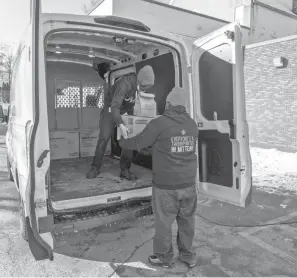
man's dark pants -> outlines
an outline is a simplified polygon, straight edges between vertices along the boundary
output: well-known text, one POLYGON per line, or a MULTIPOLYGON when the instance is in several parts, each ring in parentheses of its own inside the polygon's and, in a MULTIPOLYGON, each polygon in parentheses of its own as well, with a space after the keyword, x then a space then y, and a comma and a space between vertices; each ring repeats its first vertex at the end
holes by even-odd
POLYGON ((156 220, 155 227, 155 235, 153 243, 153 252, 163 263, 172 263, 174 255, 173 253, 172 238, 172 224, 176 219, 178 227, 177 243, 180 259, 188 263, 192 263, 195 259, 196 255, 192 251, 192 247, 195 231, 195 214, 197 206, 197 197, 196 186, 194 186, 183 189, 171 190, 166 190, 153 187, 152 205, 156 220))
MULTIPOLYGON (((109 112, 109 108, 104 108, 101 113, 100 118, 99 126, 100 130, 95 153, 93 160, 92 166, 94 166, 99 170, 102 164, 103 159, 109 140, 112 136, 114 130, 115 124, 111 112, 109 112)), ((120 162, 120 166, 121 170, 130 169, 133 158, 133 150, 131 150, 123 149, 122 152, 120 162)))

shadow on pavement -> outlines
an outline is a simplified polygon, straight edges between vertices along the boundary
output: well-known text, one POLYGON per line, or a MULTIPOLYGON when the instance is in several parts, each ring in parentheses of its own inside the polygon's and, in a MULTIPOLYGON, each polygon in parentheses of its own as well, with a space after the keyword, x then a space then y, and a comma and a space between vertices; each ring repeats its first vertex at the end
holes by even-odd
POLYGON ((10 182, 8 177, 8 173, 6 169, 5 171, 0 171, 0 181, 5 182, 10 182))
MULTIPOLYGON (((148 257, 152 252, 152 240, 154 233, 154 217, 150 216, 131 223, 123 223, 115 228, 100 229, 96 228, 91 230, 65 234, 56 236, 55 252, 71 257, 106 263, 113 269, 113 273, 121 277, 137 277, 141 276, 154 277, 175 276, 179 277, 192 276, 220 277, 235 276, 266 276, 272 275, 276 264, 279 273, 284 273, 284 268, 287 276, 292 276, 297 270, 295 265, 281 260, 266 250, 262 249, 241 237, 237 234, 247 229, 246 227, 231 227, 236 225, 249 226, 261 224, 290 214, 296 211, 297 205, 297 199, 282 195, 271 194, 254 189, 253 196, 253 201, 250 207, 242 208, 199 196, 197 214, 196 234, 193 247, 196 249, 198 266, 191 270, 177 260, 174 268, 167 270, 150 266, 148 262, 148 257), (258 265, 259 260, 264 263, 258 265)), ((177 256, 176 243, 176 226, 173 225, 173 245, 177 256)), ((268 228, 263 231, 263 236, 272 229, 268 228)))
POLYGON ((161 268, 155 268, 148 263, 148 256, 152 254, 152 240, 154 233, 154 217, 150 216, 143 219, 139 219, 134 222, 127 222, 121 224, 115 228, 95 229, 76 233, 60 234, 55 236, 55 252, 64 255, 81 259, 107 263, 114 270, 112 275, 116 273, 119 276, 123 277, 127 276, 131 277, 142 276, 154 277, 167 276, 176 276, 181 277, 188 271, 187 267, 177 262, 175 267, 169 270, 161 268))
POLYGON ((150 268, 150 266, 146 267, 136 266, 132 266, 128 264, 122 265, 124 266, 119 266, 119 267, 111 265, 111 267, 116 271, 113 273, 121 277, 174 277, 187 277, 187 272, 190 270, 186 270, 185 267, 181 266, 180 264, 176 263, 176 265, 171 269, 154 268, 150 268))
POLYGON ((4 205, 0 204, 0 211, 4 210, 7 211, 15 212, 19 212, 19 205, 17 202, 17 205, 4 205))
MULTIPOLYGON (((131 223, 127 223, 118 228, 118 231, 108 230, 103 231, 98 229, 94 229, 87 231, 74 234, 72 233, 56 236, 56 245, 55 252, 61 254, 72 257, 104 263, 107 263, 114 271, 108 276, 116 275, 122 277, 188 277, 190 272, 192 276, 201 276, 200 268, 204 268, 206 272, 215 274, 211 277, 227 277, 228 275, 217 266, 213 264, 213 256, 206 253, 201 253, 201 242, 195 243, 194 250, 197 254, 197 267, 190 269, 182 263, 175 257, 175 267, 168 269, 164 269, 160 267, 151 266, 148 262, 148 256, 152 254, 152 240, 154 233, 154 229, 153 224, 154 222, 153 215, 143 220, 137 220, 138 224, 131 223)), ((173 243, 175 255, 177 256, 176 243, 176 235, 177 229, 173 226, 173 243)), ((199 232, 197 232, 197 240, 199 237, 199 232)))
POLYGON ((7 196, 0 196, 0 202, 3 201, 10 201, 19 202, 19 199, 15 197, 7 196))

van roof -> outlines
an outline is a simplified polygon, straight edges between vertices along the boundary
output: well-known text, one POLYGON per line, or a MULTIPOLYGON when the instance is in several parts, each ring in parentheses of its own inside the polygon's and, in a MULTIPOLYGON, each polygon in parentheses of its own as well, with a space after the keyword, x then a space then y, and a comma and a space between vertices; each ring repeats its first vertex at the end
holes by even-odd
POLYGON ((121 17, 111 16, 105 17, 107 16, 100 16, 78 15, 69 14, 55 13, 43 13, 41 17, 42 22, 44 23, 47 21, 61 21, 68 22, 74 24, 83 24, 87 26, 104 26, 118 28, 121 26, 112 25, 110 24, 96 23, 95 20, 96 19, 101 18, 99 19, 107 18, 120 21, 129 22, 129 24, 134 24, 138 26, 142 26, 140 28, 147 30, 138 30, 132 27, 130 29, 125 26, 121 27, 125 30, 138 32, 143 34, 144 36, 147 35, 161 39, 169 41, 173 41, 177 42, 177 38, 176 35, 166 32, 161 29, 157 29, 151 28, 139 21, 129 19, 121 17))
POLYGON ((73 23, 81 23, 91 25, 103 25, 111 27, 115 27, 138 31, 147 33, 150 32, 150 28, 141 22, 139 21, 121 17, 115 16, 91 16, 83 15, 61 14, 54 14, 44 13, 46 14, 42 14, 43 23, 44 22, 50 20, 57 21, 61 21, 61 20, 73 23))

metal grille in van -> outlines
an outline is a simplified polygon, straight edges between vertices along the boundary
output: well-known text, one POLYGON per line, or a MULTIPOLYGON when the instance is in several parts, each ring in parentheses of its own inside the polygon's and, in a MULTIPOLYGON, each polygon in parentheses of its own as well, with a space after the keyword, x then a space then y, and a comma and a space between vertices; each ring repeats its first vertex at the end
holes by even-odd
POLYGON ((103 108, 104 100, 103 86, 93 85, 84 85, 82 89, 82 107, 93 108, 98 108, 96 107, 103 108), (99 97, 98 106, 97 105, 97 100, 99 97))
POLYGON ((79 108, 80 106, 80 87, 78 86, 71 86, 61 89, 57 89, 56 96, 56 108, 79 108))

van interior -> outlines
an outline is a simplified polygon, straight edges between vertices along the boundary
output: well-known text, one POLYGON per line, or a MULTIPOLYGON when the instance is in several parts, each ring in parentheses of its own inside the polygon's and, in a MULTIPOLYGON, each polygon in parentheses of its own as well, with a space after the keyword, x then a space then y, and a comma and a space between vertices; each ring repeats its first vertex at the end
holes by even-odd
POLYGON ((74 208, 74 202, 83 198, 90 199, 79 206, 107 205, 121 199, 112 197, 115 192, 131 192, 131 199, 142 198, 141 194, 137 194, 137 190, 150 187, 152 182, 151 167, 151 157, 148 150, 143 150, 135 155, 131 170, 139 178, 135 181, 128 181, 120 178, 119 158, 122 151, 117 140, 116 127, 109 143, 100 173, 96 179, 86 180, 86 174, 90 167, 95 150, 99 131, 99 123, 100 113, 104 104, 103 87, 104 81, 99 75, 99 69, 102 64, 107 63, 111 66, 106 80, 111 86, 121 76, 131 72, 135 67, 137 73, 144 65, 149 65, 153 68, 155 76, 155 84, 147 91, 154 94, 157 108, 157 115, 163 114, 167 95, 179 80, 178 63, 178 55, 174 49, 153 42, 127 37, 123 38, 103 33, 93 33, 65 31, 61 32, 54 32, 47 37, 45 51, 47 92, 48 122, 50 138, 51 157, 50 174, 50 187, 49 192, 52 204, 62 204, 53 208, 68 209, 74 208), (107 194, 110 198, 99 199, 107 194))

